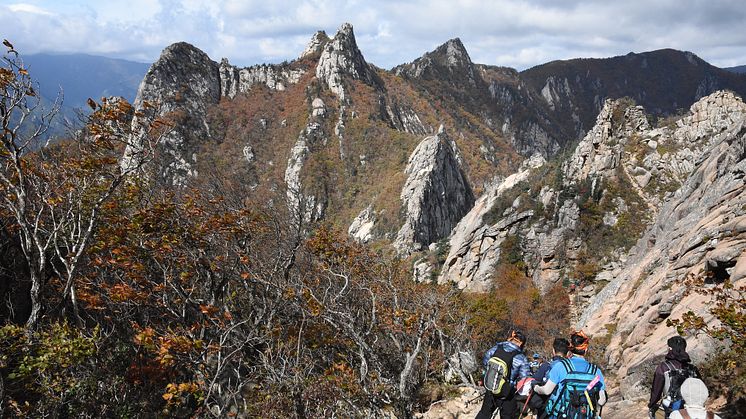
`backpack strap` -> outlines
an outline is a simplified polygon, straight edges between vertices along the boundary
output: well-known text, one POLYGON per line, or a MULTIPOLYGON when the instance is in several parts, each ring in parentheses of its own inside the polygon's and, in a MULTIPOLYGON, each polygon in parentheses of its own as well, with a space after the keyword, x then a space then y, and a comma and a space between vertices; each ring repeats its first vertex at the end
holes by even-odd
POLYGON ((572 363, 569 359, 565 358, 562 358, 560 361, 563 365, 565 368, 567 373, 573 372, 574 370, 572 363))
POLYGON ((677 411, 679 412, 680 416, 681 415, 683 419, 692 419, 690 415, 689 414, 686 409, 681 409, 677 411))
POLYGON ((589 373, 594 375, 598 375, 598 368, 595 364, 591 363, 590 362, 587 371, 589 373))

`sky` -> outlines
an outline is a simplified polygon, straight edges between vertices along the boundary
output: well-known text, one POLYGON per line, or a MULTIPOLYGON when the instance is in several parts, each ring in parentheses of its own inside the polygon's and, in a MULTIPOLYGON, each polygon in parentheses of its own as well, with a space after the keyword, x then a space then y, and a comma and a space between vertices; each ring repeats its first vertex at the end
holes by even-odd
POLYGON ((302 52, 314 32, 321 29, 331 36, 347 21, 353 25, 358 45, 368 62, 387 69, 413 60, 452 38, 460 37, 473 62, 513 67, 520 70, 554 60, 584 57, 608 57, 668 48, 690 51, 716 66, 726 67, 746 64, 746 6, 742 0, 603 0, 591 1, 569 0, 381 0, 377 1, 297 0, 0 0, 0 37, 11 41, 22 54, 46 53, 83 53, 153 63, 164 48, 174 42, 186 41, 206 52, 214 61, 226 57, 232 64, 243 66, 292 60, 302 52))

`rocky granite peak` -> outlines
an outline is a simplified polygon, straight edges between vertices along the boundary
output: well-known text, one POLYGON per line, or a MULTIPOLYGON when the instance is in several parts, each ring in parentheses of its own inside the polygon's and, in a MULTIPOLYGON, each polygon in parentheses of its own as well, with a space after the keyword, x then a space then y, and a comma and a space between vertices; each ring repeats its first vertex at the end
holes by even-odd
POLYGON ((472 86, 476 86, 477 80, 474 66, 465 47, 459 38, 454 38, 441 45, 434 50, 425 54, 411 63, 395 67, 393 70, 395 74, 407 77, 428 79, 439 78, 444 74, 458 75, 465 78, 472 86))
MULTIPOLYGON (((145 102, 157 107, 159 116, 171 117, 176 114, 183 115, 173 129, 165 137, 162 145, 165 160, 161 165, 161 176, 178 185, 187 176, 196 174, 193 167, 196 160, 194 152, 201 141, 210 137, 210 130, 205 120, 208 107, 219 102, 221 95, 221 84, 218 64, 213 61, 201 50, 185 42, 179 42, 171 45, 164 50, 159 58, 150 68, 140 85, 134 105, 136 110, 143 111, 145 102)), ((133 127, 140 124, 136 116, 133 127)))
POLYGON ((336 94, 341 101, 345 101, 347 97, 344 85, 344 77, 360 80, 372 86, 379 86, 381 83, 379 78, 365 60, 356 43, 352 25, 346 22, 339 29, 332 40, 323 47, 316 69, 316 77, 326 83, 330 90, 336 94))
POLYGON ((446 64, 450 67, 467 67, 473 64, 465 47, 459 37, 453 39, 449 40, 435 50, 435 54, 442 55, 445 59, 446 64))
POLYGON ((306 48, 299 57, 301 59, 321 52, 323 48, 330 40, 328 36, 325 31, 317 31, 312 37, 308 44, 306 48))
POLYGON ((419 250, 449 235, 452 229, 474 204, 474 196, 470 185, 462 169, 456 145, 449 137, 441 125, 437 134, 425 138, 416 148, 409 159, 405 172, 408 177, 400 196, 405 209, 406 217, 404 224, 398 233, 394 245, 400 252, 406 254, 412 251, 419 250))
POLYGON ((564 176, 563 181, 565 185, 581 182, 591 175, 595 177, 608 176, 618 167, 625 149, 626 140, 635 135, 640 135, 651 128, 642 107, 636 106, 630 106, 623 100, 615 100, 607 99, 597 118, 594 126, 577 146, 574 153, 563 166, 564 176))

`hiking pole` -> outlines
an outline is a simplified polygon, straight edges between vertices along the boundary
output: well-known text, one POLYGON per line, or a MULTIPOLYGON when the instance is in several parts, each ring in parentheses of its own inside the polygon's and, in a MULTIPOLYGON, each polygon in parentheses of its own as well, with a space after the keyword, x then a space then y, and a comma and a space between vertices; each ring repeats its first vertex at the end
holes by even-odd
POLYGON ((526 410, 527 405, 528 405, 531 398, 533 394, 534 394, 533 389, 531 389, 526 400, 519 416, 519 419, 522 418, 526 410))
POLYGON ((484 397, 484 394, 481 394, 481 393, 472 399, 466 401, 465 404, 467 406, 472 403, 484 397))

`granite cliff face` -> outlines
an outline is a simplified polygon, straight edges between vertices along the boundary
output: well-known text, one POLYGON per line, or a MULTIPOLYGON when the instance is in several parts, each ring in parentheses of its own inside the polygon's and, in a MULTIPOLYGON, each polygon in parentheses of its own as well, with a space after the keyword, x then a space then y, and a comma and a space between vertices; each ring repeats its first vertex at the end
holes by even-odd
POLYGON ((550 172, 537 157, 526 162, 520 171, 489 187, 451 233, 448 254, 439 274, 438 283, 454 282, 461 288, 478 291, 490 289, 492 271, 500 259, 501 244, 509 234, 518 238, 529 273, 543 292, 564 281, 581 285, 576 294, 576 303, 582 307, 599 291, 599 287, 617 277, 630 258, 627 251, 653 222, 664 205, 690 176, 698 162, 709 152, 714 134, 737 123, 740 117, 742 102, 731 93, 718 92, 694 104, 689 115, 662 127, 652 129, 642 108, 623 101, 607 101, 599 114, 595 125, 567 159, 550 172))
MULTIPOLYGON (((170 46, 163 51, 160 57, 150 68, 140 85, 134 104, 135 109, 141 112, 150 106, 156 106, 159 116, 164 116, 173 121, 174 127, 167 136, 162 144, 163 154, 166 160, 160 163, 161 175, 174 183, 181 184, 187 176, 196 174, 193 169, 196 158, 194 154, 196 144, 210 137, 210 130, 204 120, 208 107, 218 102, 221 95, 221 83, 217 64, 201 51, 187 43, 178 43, 170 46)), ((138 121, 134 121, 132 126, 137 126, 138 121)))
POLYGON ((439 284, 453 282, 457 284, 458 288, 481 292, 489 290, 493 273, 500 256, 500 245, 511 231, 515 234, 515 228, 520 223, 534 214, 530 211, 515 213, 491 225, 485 222, 484 217, 503 193, 512 188, 522 181, 526 180, 531 170, 541 167, 545 162, 539 154, 524 163, 518 172, 509 176, 503 180, 488 186, 469 212, 462 218, 452 231, 449 240, 449 251, 438 279, 439 284))
MULTIPOLYGON (((719 92, 702 99, 691 107, 689 115, 677 121, 676 126, 663 131, 658 138, 676 143, 693 154, 691 169, 680 187, 663 202, 652 225, 629 253, 629 258, 600 293, 593 298, 577 324, 597 335, 610 334, 611 342, 606 354, 610 365, 619 370, 621 392, 627 399, 644 398, 647 392, 643 386, 651 365, 665 353, 665 340, 675 332, 664 324, 666 318, 681 318, 685 312, 691 310, 711 320, 708 299, 702 295, 685 293, 686 288, 681 283, 684 279, 709 277, 716 282, 729 278, 735 286, 746 283, 746 181, 746 105, 731 93, 719 92)), ((712 350, 714 342, 702 337, 689 339, 689 352, 696 362, 702 362, 712 350)))
POLYGON ((406 254, 412 251, 420 250, 448 235, 453 227, 474 204, 473 192, 463 172, 455 143, 447 135, 442 125, 437 134, 426 138, 419 144, 410 157, 405 172, 408 176, 400 197, 405 208, 405 221, 396 238, 394 245, 400 252, 406 254))

